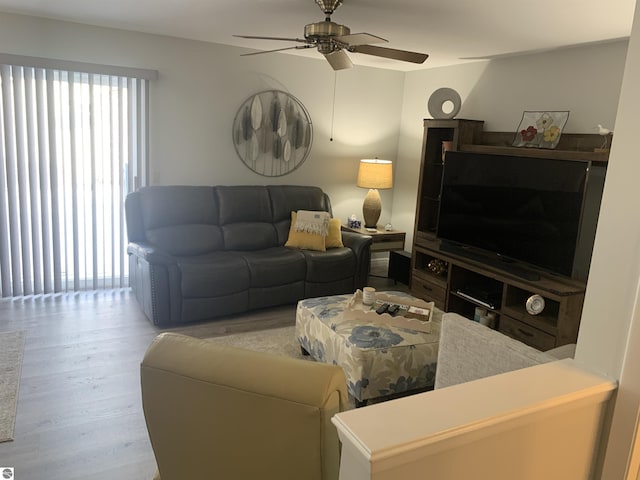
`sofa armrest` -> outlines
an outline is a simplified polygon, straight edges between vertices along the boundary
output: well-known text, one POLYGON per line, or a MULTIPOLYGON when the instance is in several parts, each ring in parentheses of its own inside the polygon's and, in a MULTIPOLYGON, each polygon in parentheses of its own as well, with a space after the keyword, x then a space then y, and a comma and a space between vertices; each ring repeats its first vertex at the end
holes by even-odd
POLYGON ((339 441, 330 417, 347 408, 348 402, 345 377, 341 367, 242 349, 174 333, 165 333, 158 336, 149 347, 141 364, 142 402, 149 435, 162 479, 209 478, 295 478, 300 477, 318 480, 337 480, 339 464, 339 441))
POLYGON ((342 239, 344 246, 350 248, 354 253, 356 257, 356 268, 354 289, 360 289, 367 284, 367 281, 370 269, 372 237, 367 235, 364 235, 353 232, 348 232, 342 231, 342 239))
POLYGON ((127 253, 138 257, 145 260, 151 264, 173 265, 176 264, 176 260, 174 256, 147 243, 141 242, 130 242, 127 247, 127 253))

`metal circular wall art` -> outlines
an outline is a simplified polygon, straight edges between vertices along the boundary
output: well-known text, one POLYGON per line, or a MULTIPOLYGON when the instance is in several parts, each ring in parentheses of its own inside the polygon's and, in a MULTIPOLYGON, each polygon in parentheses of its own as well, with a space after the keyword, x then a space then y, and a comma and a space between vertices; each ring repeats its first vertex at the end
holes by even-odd
POLYGON ((240 107, 234 120, 233 129, 233 142, 239 157, 248 168, 261 175, 271 177, 283 176, 292 172, 304 162, 310 153, 312 142, 312 123, 308 112, 298 99, 286 92, 277 90, 271 90, 258 93, 248 98, 240 107))

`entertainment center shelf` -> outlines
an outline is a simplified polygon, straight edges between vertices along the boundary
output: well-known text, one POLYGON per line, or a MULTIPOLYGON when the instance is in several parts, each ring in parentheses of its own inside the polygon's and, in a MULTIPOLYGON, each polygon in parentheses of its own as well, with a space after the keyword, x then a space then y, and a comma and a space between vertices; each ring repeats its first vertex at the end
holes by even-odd
MULTIPOLYGON (((582 162, 591 165, 590 178, 601 179, 603 184, 609 152, 602 150, 603 138, 596 134, 562 134, 557 149, 511 147, 515 132, 484 132, 484 121, 461 119, 425 119, 412 255, 410 288, 413 295, 435 303, 439 309, 458 313, 473 320, 477 306, 495 314, 494 328, 535 348, 545 350, 577 341, 586 282, 534 269, 526 264, 496 262, 494 258, 480 258, 443 247, 436 234, 441 200, 446 151, 453 151, 582 162), (526 310, 527 300, 538 294, 544 301, 544 309, 534 316, 526 310)), ((596 193, 588 200, 599 207, 599 199, 596 193)), ((597 209, 595 219, 589 220, 597 223, 597 209)))
POLYGON ((551 276, 541 272, 534 272, 540 275, 538 280, 527 280, 496 267, 492 267, 481 260, 476 261, 469 258, 441 250, 439 241, 435 240, 421 245, 414 245, 412 268, 411 291, 415 296, 435 303, 436 307, 448 312, 456 312, 468 318, 474 318, 475 307, 482 307, 496 315, 494 328, 537 349, 546 350, 562 345, 576 342, 585 290, 585 283, 551 276), (541 313, 533 315, 526 311, 526 301, 533 295, 539 295, 544 299, 545 307, 541 313), (444 272, 434 273, 434 259, 439 266, 445 264, 444 272))
POLYGON ((459 150, 481 153, 489 153, 505 155, 514 155, 524 157, 551 158, 555 159, 581 161, 604 162, 608 161, 609 152, 600 151, 596 152, 592 151, 564 150, 515 147, 488 145, 483 145, 465 144, 460 146, 459 150))

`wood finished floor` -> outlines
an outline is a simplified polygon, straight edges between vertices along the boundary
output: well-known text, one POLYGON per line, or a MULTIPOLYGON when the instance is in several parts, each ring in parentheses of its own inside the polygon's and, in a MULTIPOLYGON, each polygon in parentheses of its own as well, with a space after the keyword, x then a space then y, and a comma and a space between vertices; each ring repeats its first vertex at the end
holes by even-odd
MULTIPOLYGON (((33 297, 13 300, 0 300, 0 331, 23 330, 26 338, 14 437, 14 442, 0 443, 0 466, 14 467, 16 480, 151 479, 155 471, 155 461, 147 435, 141 404, 139 381, 139 364, 149 343, 160 332, 170 330, 203 337, 295 324, 295 306, 279 307, 187 327, 162 330, 152 325, 142 313, 129 289, 62 295, 33 297)), ((370 283, 378 288, 403 290, 407 287, 382 278, 371 278, 370 283)))

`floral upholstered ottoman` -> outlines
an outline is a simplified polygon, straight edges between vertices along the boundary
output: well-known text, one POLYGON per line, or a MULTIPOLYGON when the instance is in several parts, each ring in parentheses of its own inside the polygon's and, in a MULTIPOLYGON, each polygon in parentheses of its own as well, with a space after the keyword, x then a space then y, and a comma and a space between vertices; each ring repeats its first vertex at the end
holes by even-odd
MULTIPOLYGON (((349 393, 355 398, 357 407, 366 404, 367 400, 404 392, 427 389, 434 385, 442 312, 436 308, 431 315, 432 326, 430 334, 385 324, 369 324, 356 320, 345 320, 343 313, 348 302, 352 299, 353 295, 336 295, 327 297, 312 298, 298 301, 296 316, 296 336, 302 349, 318 361, 340 365, 345 373, 349 393)), ((391 295, 414 298, 403 292, 384 292, 391 295)), ((360 304, 356 304, 355 308, 370 309, 360 304)))

